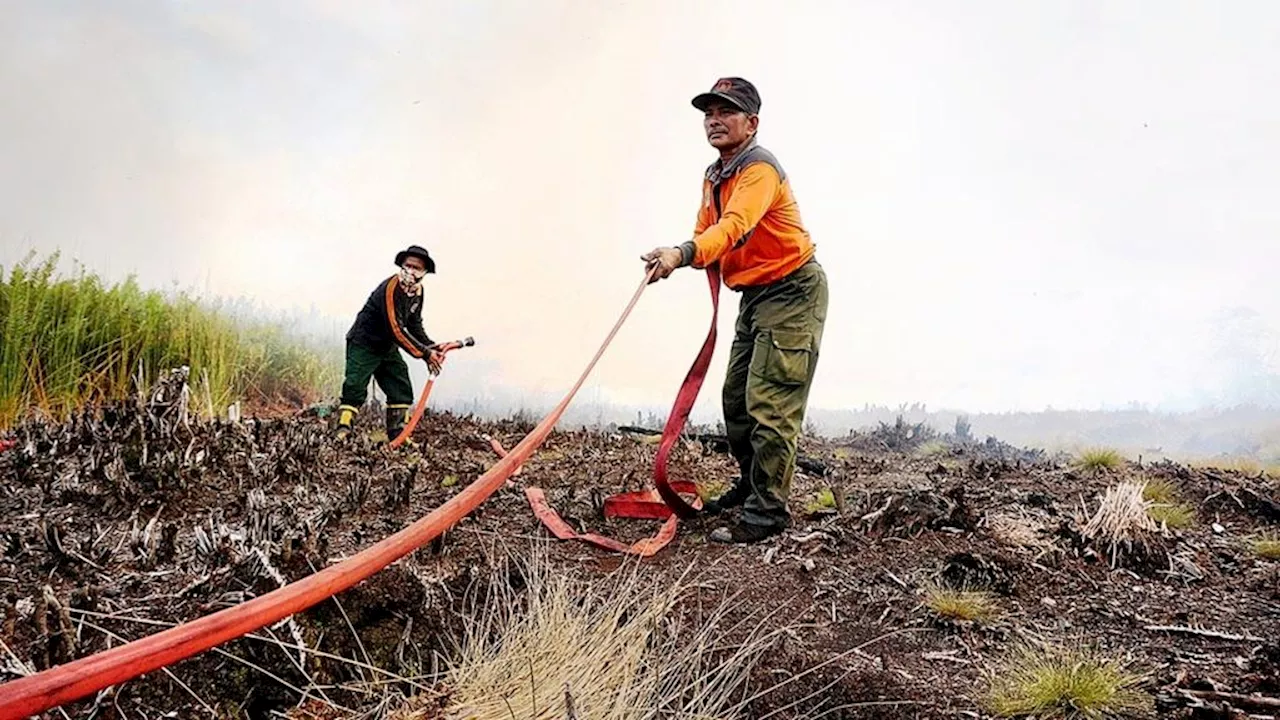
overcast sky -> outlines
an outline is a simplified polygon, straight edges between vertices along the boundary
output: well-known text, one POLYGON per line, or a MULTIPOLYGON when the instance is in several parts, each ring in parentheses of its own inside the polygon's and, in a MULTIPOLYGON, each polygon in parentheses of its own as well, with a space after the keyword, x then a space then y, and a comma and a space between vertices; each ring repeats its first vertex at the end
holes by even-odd
MULTIPOLYGON (((0 8, 0 262, 55 248, 114 278, 133 271, 147 285, 179 284, 283 308, 315 306, 343 329, 406 243, 424 244, 438 260, 439 274, 429 280, 426 326, 435 337, 476 336, 479 345, 450 361, 484 369, 490 384, 559 393, 576 377, 641 279, 641 252, 689 239, 700 196, 701 172, 714 157, 689 99, 726 74, 751 78, 764 96, 760 139, 786 167, 831 284, 831 306, 813 404, 827 407, 919 401, 975 411, 1203 402, 1224 382, 1220 350, 1223 313, 1256 312, 1251 327, 1275 327, 1280 305, 1274 277, 1280 264, 1280 5, 1264 2, 956 2, 558 1, 249 2, 4 0, 0 8)), ((686 269, 650 289, 594 377, 608 398, 668 404, 705 334, 710 312, 704 276, 686 269)), ((726 292, 717 357, 703 399, 716 402, 738 298, 726 292)))

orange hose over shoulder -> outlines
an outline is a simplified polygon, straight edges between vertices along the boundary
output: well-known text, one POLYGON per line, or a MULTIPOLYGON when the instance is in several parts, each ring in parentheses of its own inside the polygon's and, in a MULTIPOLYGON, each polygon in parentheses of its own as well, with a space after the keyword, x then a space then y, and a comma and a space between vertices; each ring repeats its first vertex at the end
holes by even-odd
POLYGON ((395 307, 395 293, 400 278, 393 276, 387 284, 385 295, 385 301, 389 324, 398 343, 415 358, 423 358, 423 352, 419 350, 416 343, 411 342, 405 335, 400 326, 395 307))
POLYGON ((650 271, 580 377, 559 404, 501 460, 450 500, 407 527, 346 560, 255 599, 161 632, 0 685, 0 720, 18 720, 79 699, 106 688, 169 665, 288 617, 358 584, 395 561, 441 535, 495 492, 516 467, 524 463, 547 437, 606 350, 640 298, 652 275, 650 271))

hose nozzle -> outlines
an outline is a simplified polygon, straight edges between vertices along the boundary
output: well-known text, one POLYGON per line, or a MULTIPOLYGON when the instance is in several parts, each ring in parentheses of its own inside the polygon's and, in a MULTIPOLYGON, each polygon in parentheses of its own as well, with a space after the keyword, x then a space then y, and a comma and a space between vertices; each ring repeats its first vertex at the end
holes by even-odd
POLYGON ((447 352, 464 347, 475 346, 475 341, 473 337, 468 336, 464 339, 438 343, 430 346, 429 349, 442 352, 447 352))

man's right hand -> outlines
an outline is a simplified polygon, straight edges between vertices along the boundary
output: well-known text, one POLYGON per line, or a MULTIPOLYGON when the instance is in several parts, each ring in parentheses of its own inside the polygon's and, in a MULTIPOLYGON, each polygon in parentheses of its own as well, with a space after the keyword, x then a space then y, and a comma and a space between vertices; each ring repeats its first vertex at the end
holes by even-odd
POLYGON ((432 349, 425 358, 431 375, 437 375, 440 373, 444 359, 444 353, 432 349))
POLYGON ((650 283, 666 278, 680 266, 683 260, 681 249, 674 247, 659 247, 640 257, 646 264, 646 269, 652 273, 650 283))

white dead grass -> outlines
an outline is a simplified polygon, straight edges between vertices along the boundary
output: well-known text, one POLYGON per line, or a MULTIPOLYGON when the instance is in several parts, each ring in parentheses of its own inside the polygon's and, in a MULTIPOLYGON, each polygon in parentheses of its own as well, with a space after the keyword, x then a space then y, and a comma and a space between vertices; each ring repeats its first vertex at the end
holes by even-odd
POLYGON ((739 717, 748 675, 774 636, 721 621, 730 603, 706 609, 697 627, 681 627, 672 611, 685 586, 647 588, 635 575, 620 571, 613 579, 590 585, 551 575, 544 562, 534 557, 525 573, 525 590, 514 589, 501 578, 469 615, 468 628, 443 681, 449 695, 448 717, 454 720, 526 719, 629 720, 674 717, 703 720, 724 720, 739 717), (745 638, 728 639, 726 629, 743 630, 745 638))
POLYGON ((992 534, 1002 543, 1012 547, 1035 551, 1038 556, 1054 551, 1056 547, 1055 543, 1044 534, 1045 524, 1042 520, 1029 514, 1024 510, 1019 509, 993 514, 987 521, 992 534))
POLYGON ((1146 548, 1153 541, 1160 527, 1148 512, 1151 502, 1144 498, 1145 483, 1125 481, 1107 488, 1096 510, 1081 531, 1085 538, 1105 545, 1113 562, 1118 558, 1121 551, 1146 548))

